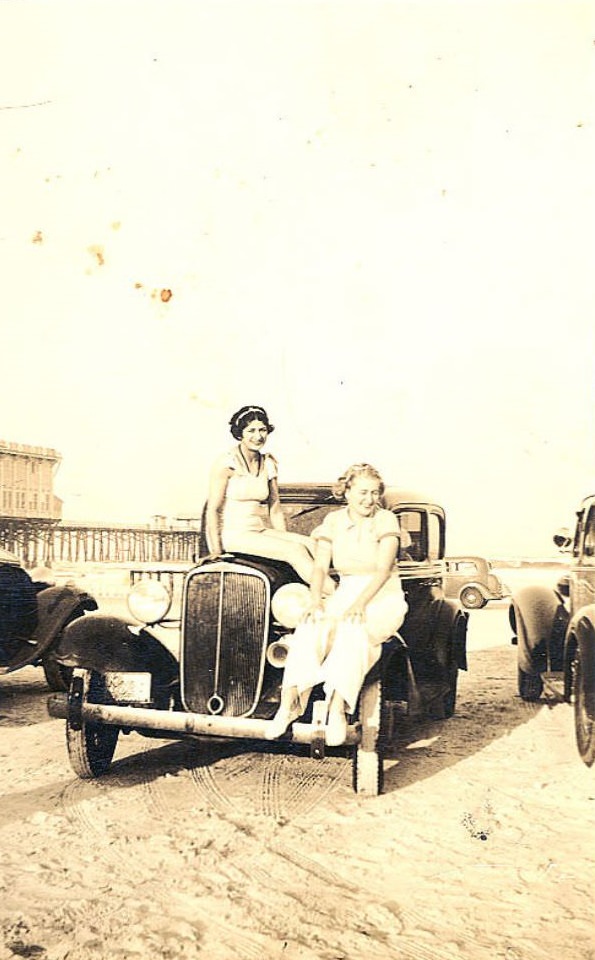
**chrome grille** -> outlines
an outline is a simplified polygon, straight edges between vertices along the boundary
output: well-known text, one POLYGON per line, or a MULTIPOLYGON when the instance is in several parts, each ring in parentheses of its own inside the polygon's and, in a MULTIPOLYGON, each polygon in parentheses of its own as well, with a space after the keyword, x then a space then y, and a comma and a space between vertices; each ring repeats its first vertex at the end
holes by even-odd
POLYGON ((203 567, 190 574, 184 588, 182 619, 182 645, 181 656, 182 696, 185 707, 192 712, 236 716, 249 715, 258 701, 262 684, 269 623, 270 586, 265 576, 251 567, 219 563, 203 567))

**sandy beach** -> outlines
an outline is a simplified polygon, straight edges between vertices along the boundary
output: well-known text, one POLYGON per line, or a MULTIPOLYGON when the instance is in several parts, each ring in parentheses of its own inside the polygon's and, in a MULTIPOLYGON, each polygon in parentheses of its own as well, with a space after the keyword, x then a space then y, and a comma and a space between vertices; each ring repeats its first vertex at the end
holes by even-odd
MULTIPOLYGON (((32 956, 48 960, 207 957, 211 960, 279 958, 286 960, 547 960, 556 954, 568 960, 592 960, 595 956, 593 827, 595 803, 595 775, 579 761, 574 742, 572 708, 548 694, 539 704, 525 704, 515 695, 516 664, 504 601, 470 614, 469 671, 460 675, 457 713, 450 721, 402 723, 386 761, 385 793, 366 801, 352 793, 350 759, 338 749, 316 762, 304 748, 223 741, 173 742, 122 735, 110 773, 99 781, 79 781, 68 766, 62 721, 48 719, 45 706, 48 691, 40 669, 30 667, 0 680, 0 759, 2 799, 0 806, 0 960, 32 956)), ((121 607, 126 578, 120 573, 98 600, 105 611, 121 607)))

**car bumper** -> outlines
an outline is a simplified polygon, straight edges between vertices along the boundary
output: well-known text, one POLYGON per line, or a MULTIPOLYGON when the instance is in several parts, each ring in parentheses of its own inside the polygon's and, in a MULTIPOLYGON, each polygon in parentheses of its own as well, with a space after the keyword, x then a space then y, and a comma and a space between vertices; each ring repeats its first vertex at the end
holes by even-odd
MULTIPOLYGON (((263 719, 204 715, 180 711, 160 710, 142 707, 85 703, 80 706, 77 719, 89 723, 97 723, 116 726, 130 730, 149 730, 163 732, 164 736, 211 736, 224 738, 257 739, 268 739, 267 734, 272 721, 263 719)), ((285 737, 296 743, 311 744, 324 735, 324 724, 294 722, 285 737)), ((51 718, 71 719, 68 694, 55 694, 48 699, 47 708, 51 718)), ((348 724, 345 745, 358 744, 361 739, 361 723, 348 724)))

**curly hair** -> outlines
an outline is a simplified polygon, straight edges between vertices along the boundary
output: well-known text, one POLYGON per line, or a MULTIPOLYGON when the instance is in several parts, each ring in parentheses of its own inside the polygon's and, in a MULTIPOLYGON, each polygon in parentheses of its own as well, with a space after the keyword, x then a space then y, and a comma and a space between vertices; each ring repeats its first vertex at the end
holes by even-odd
POLYGON ((247 425, 255 420, 262 421, 265 425, 269 434, 275 429, 274 425, 270 423, 267 412, 262 406, 254 405, 247 405, 242 407, 231 416, 229 424, 232 435, 236 440, 241 440, 243 432, 247 425))
POLYGON ((332 491, 336 499, 344 499, 346 490, 348 490, 356 479, 361 476, 368 476, 378 481, 380 490, 380 495, 383 495, 385 488, 384 482, 378 470, 370 464, 366 463, 358 463, 352 465, 341 475, 333 486, 332 491))

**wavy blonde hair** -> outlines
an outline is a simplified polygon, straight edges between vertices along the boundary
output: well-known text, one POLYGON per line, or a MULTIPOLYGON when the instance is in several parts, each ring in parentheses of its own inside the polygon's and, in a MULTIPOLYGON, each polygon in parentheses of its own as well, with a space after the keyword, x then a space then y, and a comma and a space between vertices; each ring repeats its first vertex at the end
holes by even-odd
POLYGON ((336 499, 345 499, 345 493, 351 486, 356 479, 362 476, 368 476, 378 481, 380 490, 380 496, 384 495, 385 486, 384 482, 378 470, 370 464, 366 463, 357 463, 348 467, 344 474, 339 477, 332 488, 332 493, 336 499))

